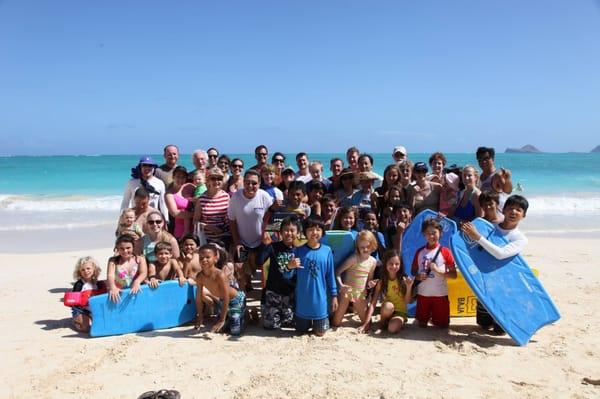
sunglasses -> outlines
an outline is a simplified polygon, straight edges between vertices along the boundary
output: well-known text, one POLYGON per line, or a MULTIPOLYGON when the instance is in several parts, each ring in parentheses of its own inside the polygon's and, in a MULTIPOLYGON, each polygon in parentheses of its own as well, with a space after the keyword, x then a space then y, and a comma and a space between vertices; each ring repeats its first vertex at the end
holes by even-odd
POLYGON ((209 154, 208 157, 211 158, 216 158, 219 156, 215 154, 209 154))
POLYGON ((221 161, 217 163, 220 165, 229 165, 229 162, 225 161, 221 161))
POLYGON ((243 165, 237 164, 233 164, 231 165, 234 169, 235 168, 243 169, 243 165))
POLYGON ((256 154, 260 156, 265 156, 265 157, 269 154, 265 152, 261 152, 256 154))
POLYGON ((162 224, 162 220, 149 220, 147 221, 148 225, 160 225, 162 224))
POLYGON ((275 163, 284 163, 284 159, 279 159, 277 158, 272 161, 275 163))
POLYGON ((209 178, 209 180, 214 181, 223 181, 223 179, 224 178, 220 177, 213 176, 209 178))

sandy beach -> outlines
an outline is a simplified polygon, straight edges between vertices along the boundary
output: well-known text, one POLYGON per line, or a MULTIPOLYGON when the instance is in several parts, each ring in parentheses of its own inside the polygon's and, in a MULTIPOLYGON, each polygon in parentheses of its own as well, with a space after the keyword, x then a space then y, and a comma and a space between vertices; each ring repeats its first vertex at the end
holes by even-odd
POLYGON ((600 324, 598 294, 600 290, 600 270, 597 266, 599 240, 532 237, 524 254, 530 265, 539 268, 540 278, 561 312, 562 318, 555 324, 541 329, 526 347, 517 347, 509 337, 486 335, 476 327, 474 318, 453 319, 449 331, 419 329, 411 324, 399 335, 378 334, 360 335, 350 326, 331 331, 322 339, 311 336, 298 336, 291 332, 273 333, 251 325, 239 341, 222 334, 197 333, 189 326, 166 330, 101 338, 90 338, 71 329, 70 310, 61 304, 63 293, 70 288, 72 268, 78 256, 92 255, 104 264, 111 253, 109 248, 86 251, 34 254, 0 254, 5 270, 1 285, 2 308, 0 319, 2 335, 0 346, 3 356, 0 398, 34 398, 134 398, 146 391, 167 388, 180 390, 183 398, 239 398, 256 397, 279 398, 317 397, 323 398, 374 397, 484 397, 560 397, 588 398, 600 396, 600 387, 583 383, 583 378, 600 379, 600 324))

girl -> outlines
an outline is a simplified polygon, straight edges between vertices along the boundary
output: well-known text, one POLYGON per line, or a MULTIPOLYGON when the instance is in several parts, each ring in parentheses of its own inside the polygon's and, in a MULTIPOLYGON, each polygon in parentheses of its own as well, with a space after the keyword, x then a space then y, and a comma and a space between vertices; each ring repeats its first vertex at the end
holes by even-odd
POLYGON ((413 163, 408 160, 403 160, 398 165, 400 172, 400 178, 398 184, 402 190, 401 195, 402 201, 409 205, 413 210, 415 205, 415 197, 416 193, 412 181, 413 167, 413 163))
POLYGON ((391 187, 399 183, 400 175, 400 170, 396 164, 391 164, 386 167, 384 171, 384 179, 382 185, 374 190, 371 201, 371 206, 376 212, 378 216, 380 216, 384 205, 386 195, 391 187))
MULTIPOLYGON (((77 262, 73 273, 73 277, 76 281, 73 287, 72 291, 75 292, 98 290, 99 286, 98 278, 101 272, 101 269, 97 261, 93 257, 81 257, 77 262)), ((72 308, 72 314, 74 327, 77 331, 86 333, 89 332, 91 321, 91 314, 88 307, 74 306, 72 308)))
POLYGON ((379 297, 383 295, 380 313, 380 330, 386 329, 391 333, 397 333, 403 328, 407 321, 407 304, 412 301, 411 294, 412 287, 414 280, 404 274, 399 253, 395 250, 389 250, 384 254, 382 262, 385 268, 382 273, 381 278, 377 283, 375 290, 367 310, 367 315, 363 324, 359 330, 364 333, 370 328, 371 317, 374 312, 379 297))
POLYGON ((462 177, 465 188, 460 194, 456 207, 453 213, 454 218, 458 223, 471 221, 477 217, 483 216, 483 212, 479 203, 480 190, 477 187, 479 177, 477 170, 472 166, 468 165, 463 168, 462 177))
POLYGON ((145 230, 148 233, 135 243, 134 253, 139 256, 144 255, 146 262, 156 262, 156 257, 154 249, 157 243, 162 241, 169 242, 172 246, 173 258, 179 258, 180 252, 177 241, 165 228, 165 223, 161 213, 155 210, 147 215, 145 230))
POLYGON ((144 233, 139 225, 135 223, 136 219, 136 214, 134 208, 126 208, 123 209, 119 218, 119 224, 115 234, 117 237, 124 234, 130 235, 136 240, 142 237, 144 233))
POLYGON ((460 180, 459 176, 454 173, 450 172, 443 175, 441 192, 440 195, 440 201, 439 212, 448 215, 456 207, 457 201, 457 195, 459 191, 459 186, 460 180))
POLYGON ((427 180, 427 175, 428 169, 426 164, 422 162, 417 162, 414 167, 415 187, 414 185, 415 195, 415 200, 414 205, 415 215, 425 209, 430 209, 437 212, 439 209, 439 205, 441 189, 441 184, 427 180))
POLYGON ((107 277, 110 301, 117 302, 120 300, 120 290, 126 288, 131 288, 131 294, 137 294, 141 289, 140 285, 147 278, 147 267, 146 260, 141 256, 134 255, 134 240, 129 236, 123 235, 118 237, 115 244, 115 248, 119 255, 109 258, 108 262, 107 277))
POLYGON ((181 166, 177 166, 173 172, 173 182, 167 191, 165 199, 170 216, 174 219, 174 224, 173 235, 178 238, 191 231, 191 220, 193 213, 188 211, 193 195, 194 187, 192 183, 186 183, 188 173, 185 167, 181 166))
POLYGON ((340 290, 338 302, 339 306, 334 314, 332 324, 335 326, 340 326, 349 304, 353 302, 353 312, 358 315, 362 323, 365 323, 367 315, 367 282, 372 281, 377 262, 370 254, 377 249, 377 242, 375 236, 369 231, 365 230, 358 233, 356 240, 356 253, 347 258, 341 266, 336 271, 336 276, 340 290), (342 273, 346 273, 342 282, 342 273))
POLYGON ((356 216, 355 209, 350 206, 345 206, 338 209, 334 222, 333 226, 333 230, 340 230, 351 231, 355 240, 357 235, 356 226, 356 216))

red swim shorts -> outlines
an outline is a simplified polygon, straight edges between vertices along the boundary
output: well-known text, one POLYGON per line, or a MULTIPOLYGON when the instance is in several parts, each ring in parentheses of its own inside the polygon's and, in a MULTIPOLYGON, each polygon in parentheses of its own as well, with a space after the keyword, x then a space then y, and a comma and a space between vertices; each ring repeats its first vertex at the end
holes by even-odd
POLYGON ((440 327, 446 327, 449 325, 450 317, 449 301, 448 296, 430 296, 432 297, 417 295, 417 299, 416 318, 420 323, 425 324, 431 319, 433 325, 440 327))

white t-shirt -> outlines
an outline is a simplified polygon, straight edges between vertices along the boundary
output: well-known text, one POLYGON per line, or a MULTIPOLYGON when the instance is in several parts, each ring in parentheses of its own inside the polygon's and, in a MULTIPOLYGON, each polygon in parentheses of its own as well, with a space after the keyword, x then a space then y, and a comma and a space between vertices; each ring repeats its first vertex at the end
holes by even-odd
POLYGON ((272 204, 273 200, 271 196, 263 190, 259 189, 254 197, 250 199, 246 198, 243 194, 243 189, 237 191, 232 195, 227 213, 229 220, 235 222, 237 227, 238 233, 242 244, 251 248, 256 248, 261 244, 262 236, 263 217, 265 213, 272 204))
MULTIPOLYGON (((430 297, 443 296, 448 296, 448 289, 446 277, 441 275, 429 268, 429 266, 439 249, 439 245, 432 249, 425 247, 421 248, 416 254, 412 267, 415 275, 424 269, 428 270, 427 279, 421 282, 417 288, 419 295, 430 297)), ((435 260, 435 264, 443 269, 450 271, 455 270, 455 263, 449 248, 443 247, 435 260)))

